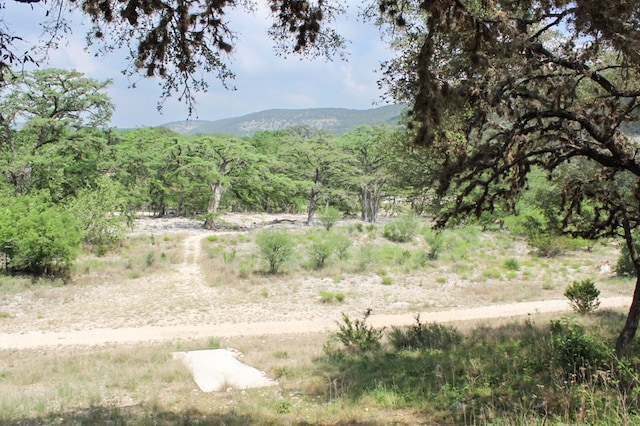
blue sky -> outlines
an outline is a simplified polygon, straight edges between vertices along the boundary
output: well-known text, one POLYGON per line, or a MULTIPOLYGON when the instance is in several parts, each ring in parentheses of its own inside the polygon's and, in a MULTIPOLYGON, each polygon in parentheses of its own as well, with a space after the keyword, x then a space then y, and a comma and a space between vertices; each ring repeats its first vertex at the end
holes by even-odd
MULTIPOLYGON (((306 108, 335 107, 365 109, 380 106, 382 93, 377 86, 379 63, 390 56, 376 29, 355 19, 357 6, 351 6, 350 16, 337 23, 342 34, 351 41, 348 47, 348 61, 301 60, 297 57, 282 58, 275 55, 267 33, 270 23, 266 11, 259 11, 254 14, 234 13, 231 17, 231 26, 238 34, 238 44, 228 63, 237 77, 229 83, 238 89, 229 92, 211 76, 209 92, 196 94, 197 114, 192 119, 214 120, 233 117, 272 108, 306 108)), ((111 125, 122 128, 157 125, 168 122, 188 119, 187 107, 174 99, 166 100, 161 115, 156 108, 160 95, 158 81, 135 76, 130 80, 120 73, 127 66, 122 52, 114 52, 102 58, 84 50, 84 37, 88 27, 80 17, 74 20, 73 33, 57 50, 51 51, 49 59, 43 66, 76 69, 97 80, 114 79, 109 94, 116 106, 111 125), (134 82, 136 89, 128 88, 134 82)), ((1 21, 29 41, 38 40, 42 31, 38 24, 44 13, 38 4, 32 6, 9 1, 5 10, 0 11, 1 21)))

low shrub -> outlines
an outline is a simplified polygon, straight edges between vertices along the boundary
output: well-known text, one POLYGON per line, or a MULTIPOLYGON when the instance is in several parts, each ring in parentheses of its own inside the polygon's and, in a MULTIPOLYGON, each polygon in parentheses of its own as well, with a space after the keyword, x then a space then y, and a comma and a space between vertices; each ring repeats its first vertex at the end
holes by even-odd
POLYGON ((513 258, 509 258, 504 262, 504 266, 507 270, 512 271, 519 271, 521 267, 520 264, 517 259, 513 258))
POLYGON ((352 352, 365 352, 381 348, 381 341, 385 328, 377 329, 372 326, 367 325, 366 321, 371 314, 371 309, 367 309, 364 314, 362 319, 351 320, 349 316, 343 313, 342 318, 342 323, 338 322, 339 330, 336 334, 336 336, 346 349, 352 352))
POLYGON ((408 213, 400 217, 387 223, 384 227, 383 236, 389 240, 395 242, 408 242, 412 240, 417 233, 418 225, 418 218, 412 213, 408 213))
POLYGON ((335 296, 334 293, 327 291, 321 291, 320 293, 321 301, 324 303, 331 303, 333 300, 335 296))
POLYGON ((416 315, 416 324, 406 327, 392 327, 388 337, 391 344, 397 350, 405 349, 410 350, 446 350, 462 342, 462 335, 456 328, 435 323, 425 324, 420 321, 420 316, 416 315))
POLYGON ((318 218, 320 222, 327 231, 331 230, 332 227, 340 220, 341 216, 341 212, 335 207, 328 206, 318 212, 318 218))
POLYGON ((317 269, 322 269, 324 266, 327 260, 334 252, 336 248, 335 241, 329 233, 319 236, 313 240, 309 248, 310 252, 310 256, 314 267, 317 269))
POLYGON ((594 336, 587 333, 581 326, 563 321, 552 321, 551 330, 554 336, 553 341, 553 359, 556 364, 563 372, 567 379, 578 382, 583 382, 589 379, 599 371, 606 371, 614 360, 614 354, 612 349, 594 336))
POLYGON ((256 242, 258 246, 260 255, 268 264, 268 272, 274 274, 279 272, 282 267, 290 258, 293 252, 293 242, 290 236, 284 232, 280 231, 263 231, 256 236, 256 242))
POLYGON ((599 296, 600 292, 593 281, 594 280, 586 279, 581 281, 575 281, 565 289, 564 296, 568 298, 571 306, 573 310, 580 314, 587 314, 597 309, 600 304, 599 296))
POLYGON ((628 246, 623 243, 620 254, 617 261, 615 271, 618 276, 625 277, 635 277, 636 273, 635 269, 628 246))

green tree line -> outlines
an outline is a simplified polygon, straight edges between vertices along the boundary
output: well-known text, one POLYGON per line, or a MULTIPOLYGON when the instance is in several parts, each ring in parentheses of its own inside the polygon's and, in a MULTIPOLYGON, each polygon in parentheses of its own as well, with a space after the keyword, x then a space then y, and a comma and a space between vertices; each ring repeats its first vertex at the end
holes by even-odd
POLYGON ((279 131, 260 131, 251 137, 224 135, 182 135, 164 128, 142 128, 116 131, 107 127, 114 107, 104 90, 111 83, 92 80, 78 72, 58 69, 44 69, 28 73, 6 75, 7 83, 0 94, 0 151, 2 210, 0 245, 6 271, 55 274, 67 272, 78 246, 84 243, 103 253, 123 238, 134 211, 146 211, 156 216, 172 215, 201 217, 205 227, 212 227, 218 214, 223 211, 307 213, 307 223, 312 224, 319 209, 330 207, 369 222, 375 222, 382 202, 391 196, 407 199, 416 193, 398 171, 410 161, 406 131, 400 128, 362 127, 340 137, 313 128, 301 126, 279 131), (26 237, 32 231, 51 240, 48 245, 41 241, 38 255, 33 254, 26 237), (33 228, 36 221, 42 229, 33 228))

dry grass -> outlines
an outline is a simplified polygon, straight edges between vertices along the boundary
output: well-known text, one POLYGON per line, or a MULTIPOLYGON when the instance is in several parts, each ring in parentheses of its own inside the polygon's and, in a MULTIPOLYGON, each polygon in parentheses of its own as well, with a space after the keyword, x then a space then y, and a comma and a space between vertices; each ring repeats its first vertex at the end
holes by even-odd
MULTIPOLYGON (((481 233, 468 230, 446 233, 446 244, 437 260, 427 260, 428 245, 420 235, 411 243, 393 244, 381 237, 381 228, 359 231, 353 227, 343 225, 334 231, 349 236, 352 244, 345 259, 332 258, 322 270, 309 266, 309 233, 318 231, 305 228, 292 230, 296 243, 296 255, 286 266, 283 275, 265 275, 254 245, 256 231, 241 233, 182 233, 138 235, 104 258, 86 253, 77 263, 70 283, 43 283, 21 278, 3 278, 0 296, 0 323, 4 331, 53 330, 155 325, 216 323, 235 320, 339 319, 342 312, 358 315, 370 306, 377 313, 415 312, 521 301, 563 298, 564 288, 573 281, 592 277, 604 297, 631 294, 633 283, 600 272, 603 267, 615 264, 618 253, 616 245, 596 244, 591 251, 580 249, 552 259, 531 257, 524 242, 499 232, 481 233), (345 294, 344 303, 321 303, 320 291, 345 294), (199 242, 199 250, 184 252, 191 238, 199 242), (506 267, 507 259, 517 260, 518 268, 506 267), (383 285, 381 277, 389 277, 391 284, 383 285)), ((7 350, 0 352, 0 422, 57 423, 111 419, 113 423, 172 424, 186 421, 213 424, 327 424, 356 422, 360 424, 414 424, 425 421, 424 413, 393 407, 393 402, 372 402, 366 406, 333 399, 338 385, 313 363, 327 338, 326 334, 301 334, 254 338, 214 339, 152 345, 88 348, 75 347, 17 351, 7 350), (245 354, 245 361, 262 369, 281 382, 277 388, 204 394, 198 391, 187 370, 170 358, 173 351, 208 348, 232 346, 245 354)))
POLYGON ((322 354, 322 346, 328 336, 324 334, 284 335, 273 338, 228 339, 213 342, 224 347, 233 347, 243 352, 245 363, 259 366, 280 382, 278 387, 243 391, 235 389, 208 395, 199 391, 185 367, 171 358, 171 352, 209 348, 211 342, 206 340, 177 344, 123 346, 117 347, 59 349, 53 352, 40 350, 2 351, 0 357, 0 422, 27 424, 47 423, 54 421, 66 424, 80 419, 85 422, 98 417, 100 423, 108 423, 108 419, 147 424, 170 424, 177 419, 216 424, 327 424, 354 420, 376 424, 388 424, 390 416, 402 424, 415 424, 419 418, 410 410, 395 410, 391 414, 383 407, 372 406, 368 409, 345 402, 331 401, 333 383, 314 365, 313 360, 322 354))

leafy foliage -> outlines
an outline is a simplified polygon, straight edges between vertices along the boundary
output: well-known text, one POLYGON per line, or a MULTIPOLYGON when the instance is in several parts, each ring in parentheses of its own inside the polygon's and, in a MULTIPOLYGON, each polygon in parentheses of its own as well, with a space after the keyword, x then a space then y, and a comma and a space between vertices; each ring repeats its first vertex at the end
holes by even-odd
POLYGON ((73 217, 59 206, 54 205, 41 196, 22 196, 11 200, 12 204, 0 206, 0 250, 8 260, 6 267, 10 271, 44 276, 51 275, 66 275, 78 251, 82 236, 77 223, 73 217))
POLYGON ((551 329, 554 335, 553 344, 555 361, 563 371, 567 378, 582 382, 588 379, 600 370, 606 370, 614 357, 613 351, 594 336, 587 333, 583 327, 565 322, 556 321, 552 322, 551 329))
POLYGON ((327 260, 336 250, 336 239, 334 234, 330 234, 329 230, 319 235, 315 235, 309 248, 312 261, 315 268, 320 269, 324 267, 327 260))
POLYGON ((412 350, 447 350, 462 342, 462 336, 455 328, 435 323, 425 324, 420 321, 420 314, 415 317, 416 323, 409 327, 392 327, 389 336, 390 344, 397 350, 407 349, 412 350))
POLYGON ((600 304, 599 297, 600 293, 592 279, 586 279, 579 281, 575 281, 565 289, 564 296, 568 298, 573 309, 580 314, 587 314, 597 309, 600 304))
MULTIPOLYGON (((625 235, 627 245, 633 243, 631 231, 639 227, 640 165, 636 141, 625 129, 626 123, 637 121, 640 114, 640 83, 638 46, 640 42, 640 10, 636 2, 615 1, 605 10, 595 0, 512 2, 486 2, 438 0, 427 2, 381 2, 378 14, 398 55, 386 64, 385 82, 395 100, 411 101, 410 115, 416 143, 427 148, 430 160, 424 173, 432 178, 444 205, 439 214, 439 225, 498 208, 511 211, 518 196, 526 189, 533 171, 541 171, 549 186, 554 186, 558 214, 548 226, 576 236, 593 239, 605 236, 625 235)), ((640 318, 640 304, 636 301, 630 309, 630 320, 620 333, 618 347, 620 355, 628 351, 640 318)))
POLYGON ((286 232, 280 231, 263 231, 256 235, 256 242, 258 246, 260 255, 268 263, 268 271, 273 274, 278 273, 281 269, 285 262, 289 260, 293 252, 293 242, 291 238, 286 232))
POLYGON ((630 251, 627 245, 622 245, 620 254, 617 261, 615 269, 617 275, 622 276, 628 277, 632 277, 636 275, 636 269, 633 262, 630 251))
POLYGON ((342 215, 340 211, 336 207, 328 206, 320 210, 318 217, 321 223, 328 232, 332 227, 338 222, 342 215))
POLYGON ((378 329, 365 323, 371 314, 371 309, 367 309, 364 314, 362 319, 357 319, 353 320, 347 315, 343 313, 342 318, 342 322, 338 322, 339 330, 335 335, 348 351, 357 352, 365 352, 381 348, 381 339, 385 328, 378 329))
POLYGON ((125 203, 125 198, 122 192, 122 187, 108 177, 103 177, 98 180, 96 189, 82 189, 70 204, 68 210, 77 219, 82 231, 84 242, 92 245, 101 251, 112 247, 124 239, 127 231, 131 226, 132 216, 125 203))
POLYGON ((415 215, 411 212, 409 212, 396 219, 386 223, 384 227, 383 236, 393 242, 408 242, 412 240, 418 231, 418 221, 415 215))

